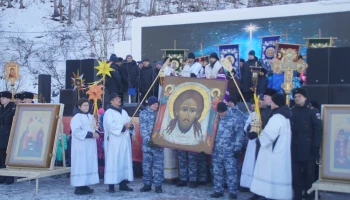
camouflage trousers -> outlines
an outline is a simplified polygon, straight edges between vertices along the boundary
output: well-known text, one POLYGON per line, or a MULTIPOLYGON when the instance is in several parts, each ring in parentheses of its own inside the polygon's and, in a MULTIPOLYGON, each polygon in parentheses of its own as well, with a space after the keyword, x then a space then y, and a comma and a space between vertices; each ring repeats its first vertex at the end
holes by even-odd
POLYGON ((190 181, 206 181, 207 179, 206 155, 202 153, 187 152, 185 151, 178 150, 179 170, 179 179, 185 181, 189 180, 190 181), (188 161, 187 158, 187 154, 188 156, 188 161))
POLYGON ((226 182, 228 186, 228 189, 230 193, 237 194, 238 190, 237 171, 237 162, 239 162, 239 160, 234 158, 233 153, 227 154, 225 154, 215 153, 215 151, 212 157, 213 173, 214 179, 213 184, 214 182, 214 188, 215 192, 223 193, 224 189, 224 184, 225 180, 224 176, 224 172, 226 172, 226 182))
POLYGON ((153 149, 149 152, 143 152, 143 160, 142 164, 143 172, 143 183, 146 185, 151 185, 152 183, 152 176, 153 178, 153 182, 154 186, 161 186, 164 179, 164 154, 163 150, 156 149, 156 150, 153 149))

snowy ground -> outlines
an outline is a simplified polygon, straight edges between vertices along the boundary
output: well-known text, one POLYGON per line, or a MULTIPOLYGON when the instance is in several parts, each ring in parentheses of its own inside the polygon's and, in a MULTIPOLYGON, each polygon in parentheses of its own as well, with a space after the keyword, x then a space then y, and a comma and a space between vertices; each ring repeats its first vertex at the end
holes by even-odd
MULTIPOLYGON (((39 189, 38 196, 35 196, 35 181, 30 182, 32 183, 24 182, 16 183, 12 185, 0 185, 0 199, 21 200, 26 200, 31 199, 35 200, 58 199, 63 199, 67 200, 74 199, 82 200, 89 199, 93 200, 102 199, 106 200, 111 199, 119 199, 166 200, 199 200, 210 199, 209 195, 213 192, 213 188, 209 186, 203 186, 193 189, 186 187, 178 188, 174 185, 170 183, 165 183, 163 186, 163 194, 157 194, 153 191, 146 193, 142 193, 138 191, 142 187, 142 183, 141 179, 137 179, 128 185, 134 189, 134 192, 121 192, 117 191, 113 194, 106 192, 107 186, 102 183, 90 187, 96 191, 92 195, 84 196, 80 196, 74 195, 74 190, 70 185, 69 179, 66 175, 62 175, 61 178, 56 179, 52 178, 39 179, 39 189)), ((350 199, 350 195, 335 193, 332 194, 328 193, 321 199, 334 200, 346 200, 350 199)), ((237 196, 239 200, 246 200, 248 199, 253 195, 250 193, 241 193, 237 196)), ((226 190, 225 197, 220 199, 228 199, 228 194, 226 190)))

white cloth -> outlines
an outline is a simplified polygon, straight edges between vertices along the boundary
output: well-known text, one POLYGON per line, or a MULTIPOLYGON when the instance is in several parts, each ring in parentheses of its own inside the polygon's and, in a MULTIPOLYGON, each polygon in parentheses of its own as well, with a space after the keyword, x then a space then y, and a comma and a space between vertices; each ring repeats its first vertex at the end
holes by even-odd
POLYGON ((70 123, 72 133, 71 164, 71 185, 74 187, 81 186, 85 186, 99 183, 98 170, 97 145, 95 138, 86 138, 88 132, 95 132, 95 120, 91 114, 87 114, 77 113, 72 119, 70 123))
POLYGON ((133 181, 132 151, 130 133, 134 133, 127 130, 123 133, 121 132, 124 126, 124 124, 130 122, 130 118, 125 110, 122 110, 122 114, 115 110, 110 108, 105 112, 103 120, 104 130, 104 137, 105 159, 105 165, 104 184, 119 184, 121 181, 126 180, 133 181))
POLYGON ((280 200, 285 199, 292 199, 292 186, 291 163, 291 132, 290 121, 280 114, 274 114, 269 120, 266 126, 260 135, 259 139, 261 144, 254 171, 254 175, 250 190, 254 193, 269 199, 276 199, 280 200), (278 139, 273 150, 273 144, 278 136, 278 139))
POLYGON ((193 73, 198 77, 196 78, 201 78, 203 73, 203 68, 201 64, 197 62, 196 62, 191 65, 190 64, 186 64, 181 72, 180 76, 181 75, 183 77, 190 77, 191 75, 191 73, 193 73))
POLYGON ((215 80, 217 76, 219 72, 219 70, 220 70, 222 66, 220 62, 218 61, 216 61, 215 65, 214 63, 213 69, 210 65, 209 63, 205 68, 205 75, 207 79, 212 79, 209 77, 213 76, 216 77, 214 78, 215 80))
POLYGON ((164 67, 164 72, 166 76, 171 76, 172 73, 174 73, 175 76, 177 74, 173 72, 176 72, 175 71, 172 67, 168 66, 164 67))
MULTIPOLYGON (((250 188, 254 172, 254 168, 256 160, 256 139, 252 140, 248 140, 248 143, 244 159, 240 181, 240 186, 248 188, 250 188)), ((255 112, 252 112, 246 121, 244 129, 247 133, 247 129, 248 127, 255 115, 255 112)))

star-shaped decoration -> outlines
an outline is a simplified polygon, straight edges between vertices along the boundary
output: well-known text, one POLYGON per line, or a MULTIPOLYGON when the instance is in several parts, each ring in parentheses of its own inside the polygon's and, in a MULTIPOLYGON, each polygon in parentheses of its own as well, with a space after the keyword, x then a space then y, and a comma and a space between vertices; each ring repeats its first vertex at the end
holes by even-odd
POLYGON ((73 71, 73 77, 71 77, 72 81, 72 86, 74 86, 73 90, 77 89, 83 91, 85 86, 85 80, 83 79, 83 75, 84 74, 80 75, 79 72, 78 70, 76 75, 73 71))
POLYGON ((96 84, 89 86, 89 90, 85 93, 89 96, 88 100, 94 100, 92 101, 97 102, 97 100, 102 100, 102 96, 103 92, 102 88, 103 86, 101 85, 96 84))
POLYGON ((95 75, 97 75, 101 74, 103 77, 104 79, 106 75, 107 75, 111 77, 111 76, 110 72, 115 70, 110 67, 111 63, 107 63, 107 61, 105 60, 101 62, 99 61, 98 60, 99 66, 95 67, 98 71, 99 72, 95 75))

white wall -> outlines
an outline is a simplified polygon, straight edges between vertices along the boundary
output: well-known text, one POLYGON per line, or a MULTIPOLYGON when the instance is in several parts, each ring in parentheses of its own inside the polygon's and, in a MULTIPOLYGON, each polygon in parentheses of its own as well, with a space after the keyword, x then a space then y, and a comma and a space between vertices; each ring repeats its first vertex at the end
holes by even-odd
MULTIPOLYGON (((132 45, 131 41, 123 41, 116 43, 114 46, 114 52, 111 53, 115 53, 118 57, 123 57, 121 58, 125 59, 127 55, 132 55, 132 50, 131 52, 132 46, 132 45)), ((138 61, 137 59, 136 61, 138 61)))
POLYGON ((350 0, 333 0, 331 1, 325 1, 309 3, 274 6, 253 8, 249 8, 229 10, 225 10, 205 12, 191 13, 168 15, 138 18, 133 20, 132 27, 132 54, 136 60, 141 60, 142 40, 142 27, 165 26, 171 25, 190 24, 231 21, 242 20, 282 17, 288 17, 304 15, 322 14, 340 12, 350 11, 350 0))

